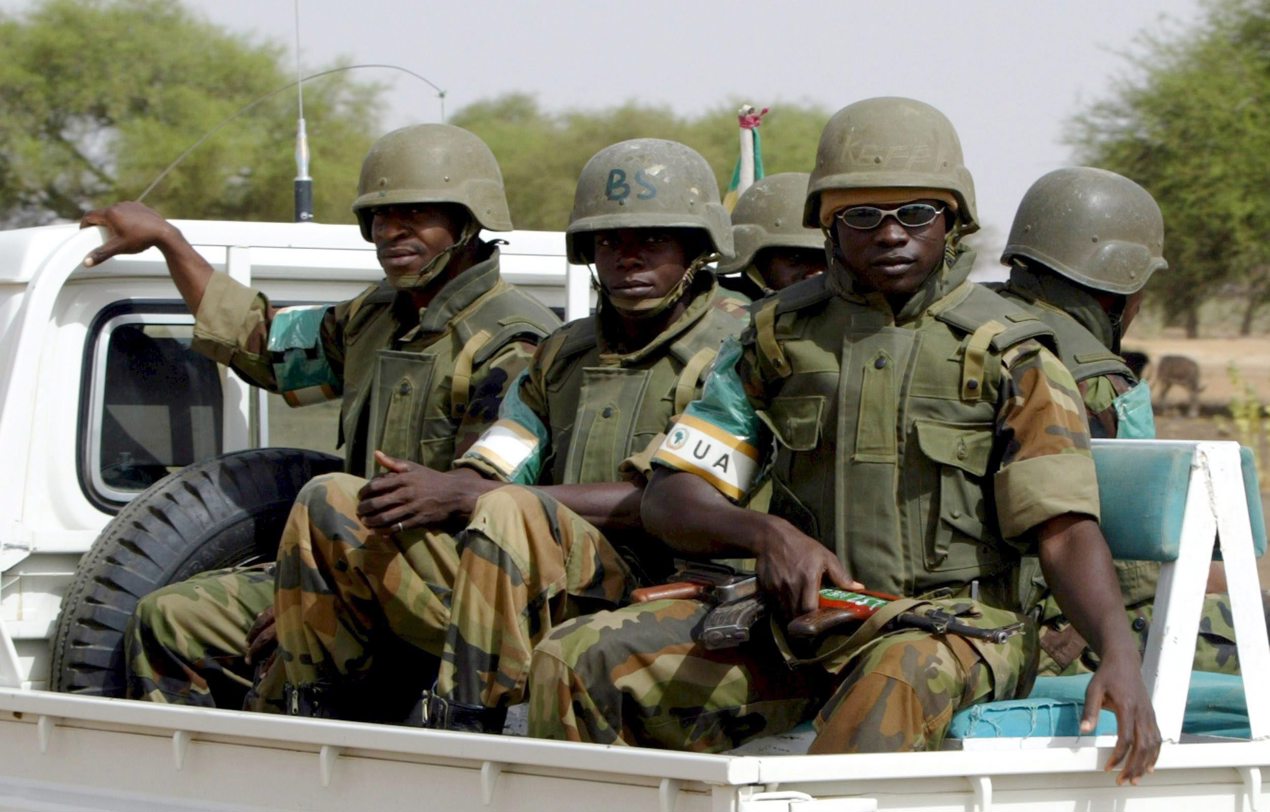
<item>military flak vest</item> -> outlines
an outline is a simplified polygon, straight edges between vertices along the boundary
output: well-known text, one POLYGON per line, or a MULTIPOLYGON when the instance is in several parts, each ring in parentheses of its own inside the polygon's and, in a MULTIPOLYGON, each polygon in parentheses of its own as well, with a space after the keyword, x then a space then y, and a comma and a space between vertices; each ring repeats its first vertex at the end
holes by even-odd
POLYGON ((354 386, 346 386, 342 405, 341 437, 349 441, 345 450, 350 466, 360 465, 367 476, 375 470, 373 452, 378 449, 391 456, 412 460, 438 470, 448 470, 455 456, 456 432, 470 401, 472 373, 514 340, 527 340, 536 344, 556 327, 558 320, 544 305, 498 278, 496 257, 471 268, 449 282, 422 314, 419 326, 402 337, 393 337, 398 324, 391 314, 395 291, 383 283, 355 300, 346 329, 347 369, 365 370, 354 386), (359 430, 362 419, 366 421, 364 434, 359 430), (357 442, 359 435, 366 438, 364 445, 357 442))
POLYGON ((710 289, 698 294, 684 315, 655 340, 637 352, 621 355, 602 352, 598 342, 598 317, 582 318, 563 327, 542 348, 552 442, 551 458, 544 461, 544 480, 554 484, 616 482, 621 461, 642 450, 699 394, 701 383, 724 339, 739 333, 746 320, 744 306, 722 294, 712 281, 710 289))
POLYGON ((875 589, 916 596, 941 587, 960 588, 976 579, 1007 584, 1018 554, 1000 539, 991 502, 991 475, 996 463, 995 435, 1002 355, 1008 348, 1049 333, 1044 324, 1021 308, 966 280, 968 262, 934 273, 927 284, 942 285, 939 297, 905 327, 896 326, 889 309, 855 293, 835 291, 828 274, 793 285, 760 306, 743 341, 753 346, 768 396, 759 415, 776 437, 776 453, 770 469, 773 489, 770 511, 785 518, 835 552, 855 576, 875 589))

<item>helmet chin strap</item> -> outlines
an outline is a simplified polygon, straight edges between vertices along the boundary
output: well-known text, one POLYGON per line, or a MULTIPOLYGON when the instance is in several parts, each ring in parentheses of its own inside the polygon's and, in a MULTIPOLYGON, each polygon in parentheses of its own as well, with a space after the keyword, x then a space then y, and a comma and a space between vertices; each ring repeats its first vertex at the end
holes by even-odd
POLYGON ((691 285, 697 271, 721 256, 712 252, 701 255, 690 264, 679 281, 672 289, 662 296, 655 298, 628 297, 615 294, 604 287, 592 269, 592 285, 613 308, 627 318, 646 319, 655 317, 663 313, 680 300, 685 292, 691 285))
POLYGON ((468 219, 458 240, 450 246, 440 252, 423 266, 419 271, 394 277, 389 277, 389 282, 392 287, 401 291, 407 291, 424 288, 445 270, 453 256, 464 249, 473 240, 481 228, 474 219, 468 219))
POLYGON ((1118 298, 1118 307, 1112 312, 1108 312, 1112 333, 1112 342, 1110 348, 1112 352, 1118 355, 1121 354, 1121 343, 1124 332, 1123 318, 1128 299, 1125 295, 1118 298))

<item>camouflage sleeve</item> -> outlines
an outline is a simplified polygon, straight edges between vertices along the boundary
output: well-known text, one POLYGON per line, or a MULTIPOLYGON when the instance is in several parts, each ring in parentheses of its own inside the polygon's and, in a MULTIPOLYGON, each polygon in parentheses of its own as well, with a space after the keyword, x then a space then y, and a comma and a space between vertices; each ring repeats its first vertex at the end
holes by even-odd
POLYGON ((730 338, 722 345, 713 370, 707 378, 700 398, 689 404, 684 413, 671 427, 653 458, 653 464, 692 473, 703 478, 731 500, 740 501, 754 483, 760 468, 760 449, 761 422, 748 397, 739 366, 744 350, 738 340, 730 338))
POLYGON ((1071 512, 1100 518, 1099 499, 1084 405, 1070 373, 1055 356, 1032 340, 1011 348, 1002 356, 1003 380, 996 430, 1004 452, 993 482, 999 525, 1005 538, 1019 538, 1042 522, 1071 512))
POLYGON ((545 372, 540 362, 542 351, 541 344, 527 367, 512 381, 499 406, 497 420, 485 430, 455 462, 455 467, 471 467, 487 477, 517 484, 536 485, 550 446, 549 420, 546 409, 545 372))
POLYGON ((455 450, 456 457, 461 457, 498 419, 501 405, 515 381, 528 367, 536 346, 528 341, 518 340, 509 343, 500 349, 474 372, 470 387, 470 398, 458 428, 455 450))
POLYGON ((196 317, 192 348, 220 363, 232 367, 245 381, 270 391, 282 394, 290 405, 297 406, 339 397, 341 391, 342 345, 339 319, 334 309, 326 306, 273 309, 264 294, 241 284, 221 272, 210 278, 196 317))
POLYGON ((1104 412, 1111 411, 1114 415, 1113 402, 1119 393, 1116 388, 1113 381, 1107 376, 1099 376, 1078 382, 1078 388, 1091 422, 1091 432, 1093 428, 1094 416, 1104 412))

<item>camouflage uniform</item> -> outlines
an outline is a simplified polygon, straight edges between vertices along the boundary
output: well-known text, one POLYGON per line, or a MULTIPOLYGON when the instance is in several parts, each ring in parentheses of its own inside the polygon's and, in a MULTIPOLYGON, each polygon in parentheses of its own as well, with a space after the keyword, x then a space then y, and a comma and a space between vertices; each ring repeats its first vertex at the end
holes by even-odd
MULTIPOLYGON (((454 663, 463 664, 463 681, 494 705, 519 700, 531 646, 554 623, 593 607, 619 605, 639 579, 642 566, 657 566, 651 540, 639 532, 605 537, 596 528, 540 491, 510 486, 482 495, 466 526, 409 530, 392 538, 366 533, 351 519, 354 501, 319 500, 330 513, 321 521, 292 520, 312 532, 286 532, 280 551, 276 603, 280 656, 293 696, 323 696, 331 714, 385 719, 392 710, 351 705, 352 689, 374 672, 382 641, 399 641, 405 647, 437 655, 445 651, 437 693, 455 684, 454 663), (457 552, 442 563, 435 554, 438 548, 457 552)), ((711 273, 698 274, 687 311, 656 339, 638 351, 622 354, 611 350, 609 319, 602 315, 572 322, 544 341, 494 424, 457 463, 519 485, 619 482, 622 462, 646 449, 683 405, 693 398, 720 341, 744 326, 744 307, 720 293, 711 273)), ((643 475, 637 456, 628 465, 627 476, 643 475)), ((428 688, 425 675, 417 675, 414 688, 428 688)), ((472 705, 479 699, 455 699, 472 705)))
MULTIPOLYGON (((655 462, 695 473, 735 500, 766 475, 774 483, 771 510, 838 553, 850 572, 871 588, 928 599, 896 608, 932 606, 962 613, 977 625, 998 626, 1015 621, 1017 558, 1032 547, 1029 530, 1052 517, 1100 512, 1084 417, 1072 376, 1035 339, 1048 333, 1036 319, 966 280, 973 258, 965 255, 932 273, 898 313, 880 295, 857 292, 841 267, 788 288, 760 305, 742 342, 723 351, 702 400, 691 405, 658 452, 655 462), (1052 493, 1054 480, 1071 483, 1063 492, 1052 493), (967 598, 977 583, 979 600, 967 598)), ((829 635, 816 651, 797 650, 778 629, 761 630, 757 642, 713 652, 693 642, 691 631, 703 608, 692 602, 670 601, 597 614, 559 627, 535 650, 531 671, 530 734, 556 738, 720 751, 761 733, 777 732, 819 709, 817 751, 846 752, 936 748, 954 712, 974 702, 1026 695, 1031 681, 1036 635, 1020 633, 1002 644, 886 627, 884 610, 853 636, 829 635)))
MULTIPOLYGON (((268 299, 222 274, 212 275, 195 324, 195 348, 234 369, 251 383, 282 394, 293 406, 341 397, 341 432, 347 470, 359 476, 337 475, 337 480, 355 497, 375 449, 443 471, 495 419, 499 405, 511 382, 526 367, 537 341, 559 321, 535 300, 500 279, 497 249, 490 247, 483 260, 448 282, 423 312, 414 307, 409 296, 381 283, 351 301, 324 308, 284 308, 270 320, 268 299)), ((268 570, 216 570, 159 590, 140 601, 125 638, 129 698, 239 708, 253 675, 244 661, 247 631, 272 600, 272 564, 268 570)))
MULTIPOLYGON (((1076 381, 1087 412, 1090 432, 1093 437, 1116 438, 1120 433, 1119 410, 1126 408, 1125 395, 1141 384, 1118 354, 1109 349, 1119 341, 1109 315, 1088 290, 1054 273, 1036 272, 1021 262, 1012 268, 1009 281, 996 290, 1052 327, 1057 345, 1057 353, 1076 381)), ((1041 620, 1040 675, 1084 674, 1096 668, 1099 660, 1076 630, 1067 622, 1046 587, 1036 559, 1027 558, 1022 567, 1024 606, 1041 620)), ((1233 619, 1226 594, 1206 595, 1194 664, 1195 669, 1238 674, 1238 660, 1234 640, 1233 619)), ((1116 561, 1116 569, 1130 625, 1140 642, 1140 651, 1145 650, 1160 564, 1146 561, 1116 561)), ((1143 399, 1139 408, 1151 409, 1149 397, 1143 399)))

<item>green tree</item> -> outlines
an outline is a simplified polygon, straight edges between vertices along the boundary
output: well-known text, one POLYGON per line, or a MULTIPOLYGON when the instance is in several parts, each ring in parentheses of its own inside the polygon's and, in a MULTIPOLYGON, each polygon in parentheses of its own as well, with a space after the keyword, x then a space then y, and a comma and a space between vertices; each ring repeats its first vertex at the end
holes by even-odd
MULTIPOLYGON (((544 112, 531 95, 513 94, 471 104, 452 117, 451 122, 480 134, 498 157, 504 176, 514 223, 518 228, 561 231, 568 222, 576 180, 587 159, 604 147, 627 138, 656 137, 680 141, 698 150, 710 162, 723 192, 730 181, 739 146, 735 103, 723 105, 687 119, 662 109, 632 102, 604 110, 574 110, 557 113, 544 112)), ((829 114, 818 108, 778 104, 765 120, 762 131, 764 164, 768 173, 810 170, 814 161, 817 139, 829 114)))
MULTIPOLYGON (((0 164, 0 223, 23 226, 79 217, 86 209, 138 195, 189 145, 247 105, 294 80, 283 48, 224 31, 171 0, 43 0, 21 16, 0 16, 0 164)), ((293 207, 295 90, 270 97, 206 139, 145 200, 169 217, 290 221, 293 207)), ((380 86, 353 82, 345 72, 305 83, 305 111, 312 151, 311 173, 315 178, 315 211, 318 220, 352 222, 349 206, 361 159, 378 129, 380 86)))
POLYGON ((1148 292, 1171 323, 1183 323, 1191 337, 1199 333, 1199 305, 1220 290, 1234 288, 1245 298, 1244 329, 1250 329, 1256 309, 1270 300, 1270 196, 1266 195, 1270 173, 1270 0, 1209 0, 1203 22, 1181 34, 1144 36, 1131 60, 1135 75, 1118 83, 1110 97, 1098 102, 1074 121, 1070 135, 1081 161, 1120 172, 1143 184, 1159 202, 1165 218, 1167 271, 1153 278, 1148 292))

